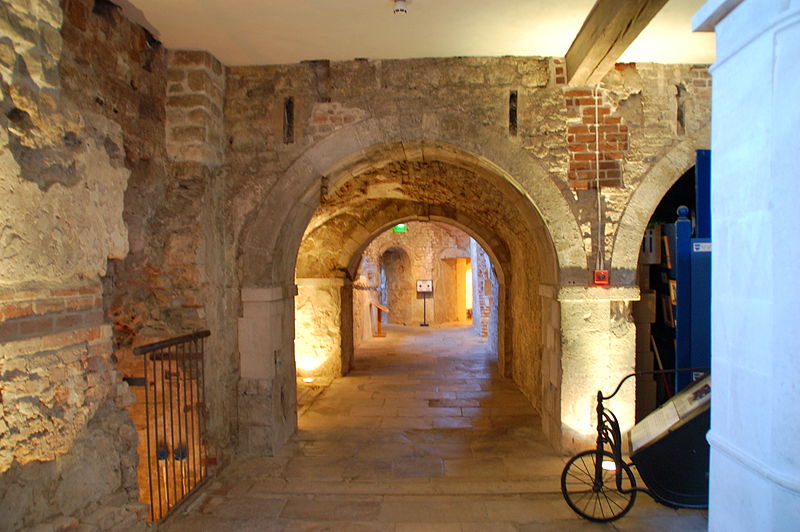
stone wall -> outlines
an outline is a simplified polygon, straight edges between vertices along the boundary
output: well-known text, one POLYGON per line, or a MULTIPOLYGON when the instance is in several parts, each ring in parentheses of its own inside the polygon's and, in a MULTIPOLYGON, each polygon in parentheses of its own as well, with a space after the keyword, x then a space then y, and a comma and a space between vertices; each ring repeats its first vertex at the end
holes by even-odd
MULTIPOLYGON (((137 504, 135 432, 124 408, 133 398, 114 367, 112 329, 105 311, 109 301, 100 283, 109 259, 120 259, 128 252, 128 235, 123 219, 123 197, 130 178, 126 138, 120 116, 139 113, 141 109, 107 105, 102 93, 75 88, 77 70, 85 72, 93 66, 78 59, 77 48, 87 44, 105 48, 121 45, 132 61, 146 61, 144 33, 128 25, 121 32, 106 36, 102 31, 117 14, 102 3, 93 10, 89 2, 66 1, 64 17, 59 3, 42 0, 32 3, 0 2, 4 32, 0 62, 3 113, 0 117, 0 218, 2 249, 0 256, 0 477, 0 529, 15 530, 47 522, 60 529, 82 525, 87 531, 133 526, 144 518, 143 508, 137 504)), ((114 53, 107 53, 102 66, 125 69, 114 53)), ((133 75, 123 83, 135 83, 139 78, 133 75)))
POLYGON ((207 389, 211 455, 220 458, 233 444, 236 433, 236 317, 239 305, 234 270, 224 266, 234 262, 224 211, 222 108, 225 72, 217 60, 205 53, 168 53, 151 34, 126 20, 117 6, 105 1, 67 0, 62 4, 40 0, 24 8, 13 2, 0 2, 7 38, 2 41, 3 111, 2 120, 2 253, 0 272, 0 385, 3 392, 0 457, 0 499, 6 509, 0 528, 11 530, 50 520, 65 526, 79 522, 105 530, 138 522, 145 518, 136 502, 136 434, 123 408, 134 400, 115 365, 131 350, 115 351, 115 345, 129 346, 206 327, 213 331, 207 345, 207 377, 221 384, 207 389), (79 486, 93 486, 90 493, 68 502, 65 494, 79 486), (202 139, 193 136, 195 127, 203 128, 202 139), (102 452, 83 447, 94 442, 102 452))
POLYGON ((168 53, 167 115, 166 120, 167 152, 171 160, 201 163, 205 165, 220 165, 224 159, 223 103, 225 87, 224 69, 221 63, 210 54, 200 51, 178 51, 168 53))
POLYGON ((295 299, 295 324, 296 328, 295 347, 295 358, 299 376, 331 379, 345 374, 349 369, 342 359, 342 344, 344 332, 341 327, 343 281, 336 279, 298 278, 298 294, 295 299))
MULTIPOLYGON (((562 445, 579 446, 591 437, 592 410, 575 407, 575 399, 594 396, 598 382, 612 381, 634 363, 624 303, 636 298, 635 281, 639 242, 653 207, 675 180, 693 165, 693 149, 707 147, 710 86, 705 66, 624 64, 611 71, 597 89, 564 86, 563 60, 540 58, 458 58, 447 59, 320 61, 295 65, 229 68, 225 117, 229 136, 229 165, 238 249, 243 287, 289 284, 296 264, 290 250, 300 248, 298 268, 305 254, 300 242, 311 234, 317 246, 336 233, 339 249, 331 249, 322 264, 346 278, 347 260, 373 229, 356 221, 350 234, 341 228, 352 222, 329 211, 357 185, 375 202, 383 201, 381 215, 386 225, 402 221, 402 200, 423 204, 408 219, 428 219, 434 211, 445 220, 459 220, 475 231, 492 227, 488 248, 508 254, 498 292, 501 365, 541 410, 548 433, 562 445), (476 207, 482 185, 465 192, 445 174, 427 190, 417 190, 421 169, 441 163, 469 168, 494 188, 508 183, 525 198, 519 202, 511 192, 499 207, 484 201, 483 212, 476 207), (533 207, 526 223, 515 222, 507 233, 486 213, 523 205, 533 207), (529 252, 545 257, 554 247, 558 273, 527 267, 520 257, 529 252), (596 293, 590 283, 596 260, 611 270, 612 290, 596 293), (564 367, 592 368, 593 382, 565 376, 564 367), (509 124, 509 94, 517 93, 517 126, 509 124), (291 100, 293 113, 291 140, 286 137, 285 109, 291 100), (580 320, 601 323, 602 334, 591 336, 580 320), (447 197, 438 196, 440 183, 447 183, 447 197), (585 316, 585 299, 597 302, 585 316), (595 170, 600 170, 600 192, 595 187, 595 170), (596 353, 586 360, 586 341, 596 353), (613 359, 600 369, 597 357, 613 359)), ((370 208, 366 203, 353 203, 361 219, 370 208)), ((622 416, 627 424, 632 417, 625 406, 622 416)))
MULTIPOLYGON (((134 446, 130 423, 121 408, 130 398, 113 367, 113 347, 209 327, 208 370, 211 441, 218 455, 238 444, 242 451, 273 452, 295 428, 294 277, 333 279, 331 297, 352 308, 353 263, 371 238, 397 221, 440 220, 470 230, 497 265, 498 350, 504 372, 515 379, 543 416, 546 430, 555 443, 576 443, 592 428, 586 397, 634 363, 626 300, 635 299, 635 270, 641 233, 659 196, 693 163, 693 149, 707 146, 710 87, 705 67, 640 64, 620 67, 606 75, 596 102, 564 84, 562 59, 513 58, 317 61, 294 65, 224 68, 209 54, 179 51, 169 56, 152 35, 126 21, 113 4, 100 0, 36 1, 30 4, 0 0, 5 36, 0 40, 3 110, 0 116, 0 151, 2 321, 0 325, 4 468, 0 481, 6 529, 71 518, 109 528, 94 512, 107 502, 110 520, 135 518, 134 446), (599 221, 585 154, 595 146, 603 152, 599 221), (98 486, 80 509, 49 495, 78 482, 98 486), (601 292, 589 286, 592 266, 600 249, 612 271, 612 289, 601 292), (116 441, 81 479, 74 464, 86 459, 88 439, 107 440, 116 441), (322 261, 302 264, 301 241, 315 232, 330 253, 322 261), (516 128, 508 124, 510 91, 518 95, 516 128), (43 422, 44 434, 21 430, 23 417, 43 422), (602 119, 600 145, 591 138, 595 108, 602 119), (97 296, 110 316, 99 316, 97 296), (91 307, 74 302, 92 296, 91 307)), ((344 371, 354 323, 349 314, 320 325, 340 331, 344 371)))
POLYGON ((484 337, 491 337, 490 344, 496 347, 497 339, 497 283, 490 258, 482 248, 473 239, 470 243, 470 252, 473 276, 473 327, 477 333, 484 337))
MULTIPOLYGON (((123 219, 128 231, 129 252, 123 259, 111 261, 105 280, 109 297, 108 305, 118 346, 128 347, 208 328, 212 333, 207 344, 206 370, 208 379, 225 384, 207 389, 212 456, 218 457, 234 444, 236 381, 235 321, 239 303, 234 291, 236 272, 224 265, 233 263, 233 250, 224 242, 230 239, 227 219, 224 172, 222 168, 222 102, 225 80, 221 63, 205 52, 168 52, 149 33, 125 19, 120 9, 108 2, 73 1, 65 3, 65 52, 61 68, 65 91, 82 110, 100 113, 120 125, 119 154, 130 174, 124 198, 123 219)), ((119 356, 130 356, 131 350, 124 349, 119 356)))
POLYGON ((373 333, 377 332, 377 310, 370 303, 383 303, 381 299, 381 275, 379 265, 373 262, 366 257, 362 257, 356 279, 353 283, 353 328, 354 348, 359 346, 363 340, 372 337, 373 333))
POLYGON ((394 271, 386 276, 386 286, 381 288, 389 298, 385 302, 390 310, 387 322, 405 325, 417 325, 423 321, 422 301, 417 295, 415 283, 417 279, 432 279, 435 291, 426 300, 428 324, 435 325, 466 320, 466 314, 460 316, 456 314, 457 301, 454 283, 454 272, 445 271, 441 261, 458 258, 469 258, 470 237, 460 229, 437 222, 408 222, 406 233, 385 232, 375 238, 364 251, 362 260, 379 264, 386 270, 386 253, 398 249, 407 259, 406 272, 394 271))
MULTIPOLYGON (((587 174, 578 179, 576 171, 590 171, 592 162, 575 160, 577 152, 588 153, 594 146, 594 126, 583 122, 594 117, 594 106, 583 90, 560 85, 554 72, 561 60, 535 58, 463 58, 391 61, 365 60, 325 64, 326 76, 319 77, 311 64, 229 68, 229 88, 226 109, 230 146, 231 176, 237 228, 260 205, 267 205, 266 193, 301 197, 312 183, 280 181, 284 172, 298 160, 318 179, 339 160, 365 149, 365 135, 335 135, 360 126, 382 129, 384 142, 406 134, 453 143, 499 164, 501 157, 491 155, 501 142, 534 158, 557 186, 568 207, 567 213, 579 225, 585 256, 562 260, 561 268, 580 268, 588 275, 586 264, 593 264, 596 250, 591 238, 597 235, 596 196, 587 174), (289 97, 294 103, 294 134, 292 143, 282 142, 284 101, 289 97), (517 90, 519 119, 515 135, 508 128, 508 93, 517 90), (306 150, 313 146, 328 154, 313 162, 306 150), (585 138, 578 139, 574 127, 585 128, 585 138), (333 156, 333 136, 337 138, 336 152, 342 156, 333 156), (587 168, 575 166, 583 161, 589 164, 587 168)), ((620 223, 646 224, 644 214, 626 208, 635 191, 665 155, 682 146, 707 146, 709 85, 705 67, 641 64, 622 66, 608 74, 598 92, 601 128, 600 141, 601 163, 614 166, 601 175, 603 213, 601 220, 605 256, 610 261, 615 249, 615 236, 620 223), (602 180, 610 170, 615 174, 605 184, 602 180)), ((625 259, 618 261, 625 274, 635 276, 636 255, 625 250, 625 259)), ((274 257, 264 255, 262 274, 271 270, 274 257)), ((531 177, 515 173, 514 178, 524 185, 531 177)), ((687 165, 681 157, 670 157, 676 167, 687 165)), ((540 208, 546 207, 544 198, 537 199, 540 208)), ((633 283, 626 277, 619 277, 624 284, 633 283)), ((576 273, 584 284, 590 279, 576 273)))
MULTIPOLYGON (((231 139, 232 177, 243 186, 250 185, 257 196, 269 190, 287 166, 307 148, 338 131, 371 118, 393 117, 394 126, 417 128, 444 142, 451 134, 463 139, 483 128, 502 135, 520 149, 534 155, 553 177, 569 202, 574 217, 581 225, 589 256, 593 253, 589 239, 596 223, 589 213, 596 201, 594 191, 581 191, 591 185, 592 176, 578 172, 592 171, 593 160, 576 160, 579 149, 587 159, 594 143, 594 109, 591 90, 567 87, 557 81, 555 71, 559 60, 535 58, 461 58, 335 62, 326 65, 326 76, 320 78, 310 64, 256 67, 238 67, 230 69, 232 79, 226 113, 231 139), (295 131, 292 143, 282 143, 284 101, 293 98, 295 131), (518 117, 516 134, 509 133, 508 97, 511 90, 518 91, 518 117)), ((657 160, 683 140, 707 145, 709 85, 705 67, 640 64, 621 66, 607 75, 598 92, 600 126, 601 182, 604 186, 606 251, 610 258, 615 229, 629 197, 657 160)), ((235 200, 253 207, 259 203, 251 196, 235 200)))
MULTIPOLYGON (((413 321, 412 314, 414 307, 413 300, 416 299, 415 279, 432 277, 429 271, 415 275, 414 266, 419 270, 420 264, 413 264, 406 247, 397 243, 384 251, 372 255, 378 262, 380 273, 380 283, 378 291, 380 303, 391 310, 385 319, 389 323, 408 325, 413 321)), ((353 311, 358 315, 357 309, 353 311)))

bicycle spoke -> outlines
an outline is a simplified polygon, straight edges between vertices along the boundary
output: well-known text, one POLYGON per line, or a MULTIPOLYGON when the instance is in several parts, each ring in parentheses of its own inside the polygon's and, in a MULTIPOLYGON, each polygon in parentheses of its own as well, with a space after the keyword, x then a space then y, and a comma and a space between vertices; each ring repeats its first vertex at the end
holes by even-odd
POLYGON ((631 487, 635 484, 630 471, 626 463, 620 463, 615 470, 609 471, 604 469, 599 472, 600 459, 607 460, 614 459, 610 453, 599 454, 595 451, 584 451, 569 461, 562 472, 561 485, 563 495, 573 510, 586 519, 599 522, 609 522, 621 517, 630 509, 635 499, 635 492, 622 493, 623 486, 631 487))
POLYGON ((588 498, 588 501, 584 509, 584 511, 587 505, 588 507, 588 502, 592 502, 591 501, 594 494, 593 492, 583 492, 581 496, 581 497, 574 499, 573 500, 576 506, 578 506, 580 502, 588 498))
POLYGON ((583 505, 584 513, 586 508, 593 499, 596 493, 590 492, 582 492, 579 496, 575 496, 571 497, 573 502, 576 507, 583 505))
POLYGON ((596 507, 596 503, 597 499, 595 493, 592 493, 583 509, 583 512, 588 515, 594 515, 594 507, 596 507), (591 512, 588 510, 591 503, 592 505, 593 503, 593 508, 591 512))
POLYGON ((612 504, 618 508, 621 512, 624 508, 624 507, 620 505, 615 501, 610 498, 607 494, 605 490, 602 491, 603 496, 608 503, 609 509, 613 509, 611 507, 612 504))
POLYGON ((602 511, 602 506, 600 502, 599 494, 596 494, 595 499, 594 497, 595 503, 592 515, 596 515, 596 510, 599 504, 601 512, 603 518, 605 518, 605 516, 603 512, 602 511))
MULTIPOLYGON (((594 478, 594 471, 590 471, 590 468, 587 466, 583 457, 581 457, 580 461, 581 463, 579 467, 579 469, 585 473, 590 477, 594 478)), ((592 463, 591 469, 594 469, 594 465, 592 463)), ((574 463, 577 465, 577 462, 574 463)))
POLYGON ((594 487, 594 483, 593 481, 585 480, 580 477, 579 477, 572 473, 569 473, 569 476, 573 478, 578 482, 582 484, 590 487, 594 487))

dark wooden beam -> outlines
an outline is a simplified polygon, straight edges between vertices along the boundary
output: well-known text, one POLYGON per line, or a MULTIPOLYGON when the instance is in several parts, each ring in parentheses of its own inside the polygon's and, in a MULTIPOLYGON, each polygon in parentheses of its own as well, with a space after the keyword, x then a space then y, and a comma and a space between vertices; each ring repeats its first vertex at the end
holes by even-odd
POLYGON ((597 0, 566 55, 567 79, 569 85, 594 85, 600 82, 607 72, 611 69, 622 54, 666 3, 668 0, 597 0))

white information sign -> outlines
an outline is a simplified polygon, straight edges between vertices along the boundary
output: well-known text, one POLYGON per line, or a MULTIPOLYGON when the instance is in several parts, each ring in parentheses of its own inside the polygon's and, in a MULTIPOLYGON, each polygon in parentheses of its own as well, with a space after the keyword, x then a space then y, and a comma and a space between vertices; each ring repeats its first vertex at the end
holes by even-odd
POLYGON ((420 293, 432 292, 432 280, 416 280, 416 286, 417 292, 420 293))

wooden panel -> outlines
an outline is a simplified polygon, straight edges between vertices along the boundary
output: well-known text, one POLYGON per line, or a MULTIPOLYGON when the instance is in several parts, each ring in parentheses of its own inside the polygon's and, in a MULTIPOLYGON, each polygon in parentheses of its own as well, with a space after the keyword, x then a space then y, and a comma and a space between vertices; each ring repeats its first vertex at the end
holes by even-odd
POLYGON ((668 0, 597 0, 566 55, 567 79, 569 85, 594 85, 600 82, 605 75, 614 65, 616 61, 666 3, 668 0))

